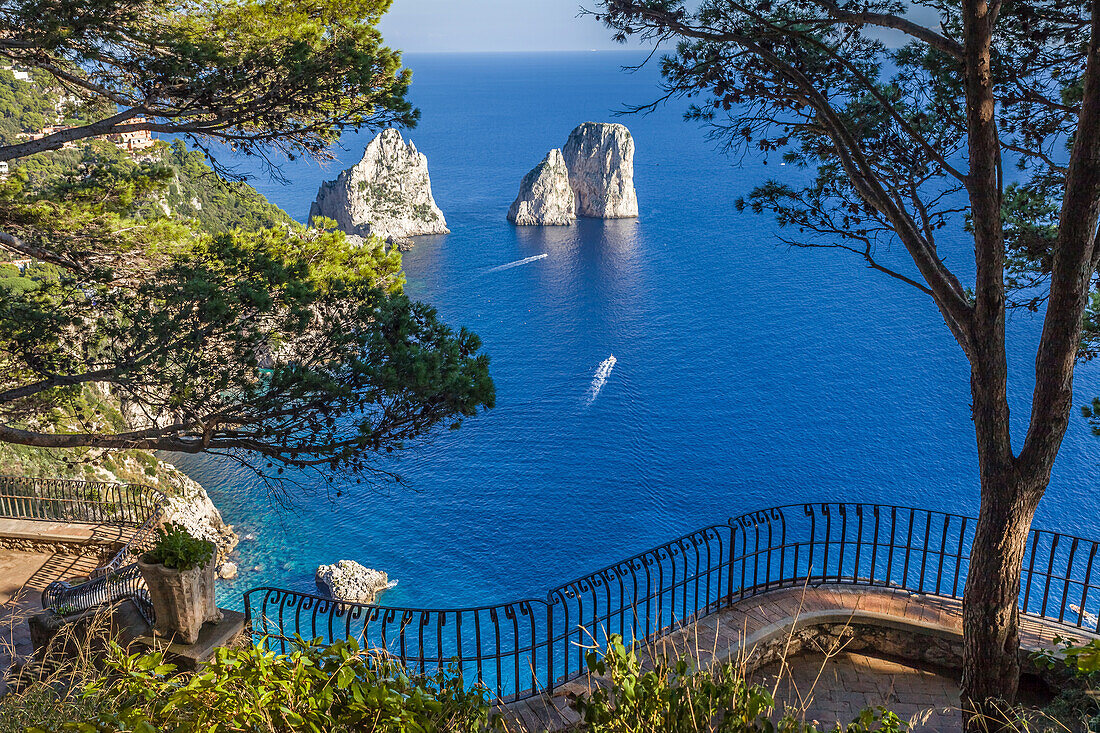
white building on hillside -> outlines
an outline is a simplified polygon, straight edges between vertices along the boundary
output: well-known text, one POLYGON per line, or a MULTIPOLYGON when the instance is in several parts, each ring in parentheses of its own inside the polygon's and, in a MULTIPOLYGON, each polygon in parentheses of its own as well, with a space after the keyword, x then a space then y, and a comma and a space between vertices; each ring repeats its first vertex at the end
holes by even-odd
POLYGON ((7 63, 5 64, 0 64, 0 69, 11 71, 16 79, 25 82, 30 82, 32 79, 29 69, 21 68, 7 63))

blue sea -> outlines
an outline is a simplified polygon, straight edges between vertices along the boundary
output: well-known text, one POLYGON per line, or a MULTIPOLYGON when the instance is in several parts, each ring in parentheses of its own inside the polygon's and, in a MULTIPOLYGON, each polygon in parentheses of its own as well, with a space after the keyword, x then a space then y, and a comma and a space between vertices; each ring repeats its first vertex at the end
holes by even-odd
MULTIPOLYGON (((770 177, 799 181, 808 174, 756 153, 724 153, 673 103, 644 116, 614 117, 617 110, 659 97, 659 75, 653 64, 631 74, 621 67, 642 60, 637 54, 606 52, 538 55, 407 55, 414 77, 410 98, 422 111, 421 125, 407 134, 428 157, 434 192, 453 234, 419 239, 404 259, 409 294, 435 305, 446 322, 475 330, 491 358, 498 406, 390 466, 408 481, 405 488, 340 480, 329 488, 305 474, 289 502, 273 498, 266 486, 234 465, 209 458, 170 457, 201 483, 241 535, 239 580, 221 587, 222 601, 239 606, 241 591, 262 584, 310 590, 316 565, 347 558, 386 571, 400 583, 381 599, 394 605, 460 606, 540 596, 551 586, 735 513, 791 502, 866 501, 974 513, 979 499, 967 363, 928 297, 840 252, 782 247, 770 218, 737 212, 734 201, 770 177), (522 176, 584 120, 624 122, 636 140, 635 175, 642 216, 635 221, 582 221, 570 228, 515 228, 504 219, 522 176), (513 268, 493 268, 545 255, 513 268)), ((1071 533, 1100 537, 1100 441, 1076 415, 1069 430, 1037 524, 1071 533)), ((236 161, 272 201, 303 221, 320 183, 357 161, 372 133, 346 134, 329 166, 299 160, 282 166, 289 185, 276 182, 252 161, 236 161)), ((1026 427, 1039 318, 1018 312, 1010 319, 1012 419, 1019 442, 1026 427)), ((939 250, 965 282, 972 278, 973 254, 961 230, 943 233, 939 250)), ((1078 369, 1078 403, 1100 394, 1100 364, 1078 369)), ((901 246, 882 247, 881 258, 909 272, 901 246)))

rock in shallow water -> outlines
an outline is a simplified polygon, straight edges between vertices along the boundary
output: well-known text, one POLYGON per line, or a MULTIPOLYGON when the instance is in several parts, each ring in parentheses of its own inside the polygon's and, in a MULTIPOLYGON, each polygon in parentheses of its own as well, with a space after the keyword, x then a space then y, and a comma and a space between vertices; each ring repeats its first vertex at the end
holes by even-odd
POLYGON ((570 185, 569 174, 561 150, 555 149, 549 152, 546 158, 523 178, 518 195, 508 212, 508 220, 520 225, 569 225, 575 222, 575 195, 570 185))
POLYGON ((586 122, 573 130, 562 152, 569 174, 569 179, 576 196, 576 212, 579 216, 608 219, 638 217, 638 204, 633 179, 633 159, 635 147, 631 132, 622 124, 586 122))
POLYGON ((433 198, 426 157, 410 142, 406 144, 397 130, 388 128, 378 135, 366 148, 360 162, 340 175, 336 180, 322 183, 310 211, 309 219, 320 216, 335 220, 339 228, 349 234, 363 236, 374 235, 398 244, 413 236, 449 233, 444 217, 433 198))
POLYGON ((385 572, 367 568, 357 562, 349 560, 341 560, 331 565, 322 565, 317 568, 315 578, 318 588, 325 594, 338 601, 372 603, 380 592, 392 586, 385 572))

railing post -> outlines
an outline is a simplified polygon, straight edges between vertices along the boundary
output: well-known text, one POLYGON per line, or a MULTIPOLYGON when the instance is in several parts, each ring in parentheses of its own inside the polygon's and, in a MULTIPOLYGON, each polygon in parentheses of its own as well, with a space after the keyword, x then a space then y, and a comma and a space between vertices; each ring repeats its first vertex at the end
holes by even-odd
POLYGON ((737 533, 732 525, 732 519, 727 523, 730 527, 729 558, 728 557, 727 579, 726 607, 733 606, 734 582, 734 567, 736 555, 735 552, 737 533))
POLYGON ((553 647, 554 634, 553 615, 553 603, 552 599, 548 594, 547 601, 546 644, 547 670, 547 691, 552 692, 556 686, 556 678, 554 672, 554 663, 555 651, 553 647))

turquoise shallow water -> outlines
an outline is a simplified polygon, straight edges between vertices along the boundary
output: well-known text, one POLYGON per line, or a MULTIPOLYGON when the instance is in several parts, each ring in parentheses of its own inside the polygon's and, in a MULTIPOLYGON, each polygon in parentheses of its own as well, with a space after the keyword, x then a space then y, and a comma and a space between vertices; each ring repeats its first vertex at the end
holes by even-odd
MULTIPOLYGON (((516 229, 503 218, 523 175, 583 120, 608 120, 621 105, 649 101, 658 94, 655 69, 625 74, 619 67, 639 57, 627 54, 408 56, 414 74, 412 99, 423 111, 423 122, 410 136, 429 159, 435 194, 454 234, 422 239, 404 256, 410 294, 436 304, 446 321, 474 329, 484 341, 498 390, 498 407, 396 464, 410 489, 342 484, 343 496, 319 486, 283 506, 235 466, 204 458, 177 461, 205 486, 241 535, 241 578, 221 588, 224 602, 238 605, 242 589, 263 584, 310 590, 316 565, 347 557, 387 571, 400 582, 382 601, 394 604, 455 606, 534 596, 574 576, 740 511, 790 502, 844 500, 907 504, 967 513, 977 507, 976 463, 965 361, 930 300, 838 253, 777 247, 772 221, 734 210, 735 199, 768 177, 802 175, 756 154, 725 156, 673 107, 624 119, 637 140, 636 179, 642 214, 638 221, 582 221, 572 228, 516 229), (617 359, 594 399, 590 399, 598 369, 613 354, 617 359), (493 271, 501 265, 537 257, 524 265, 493 271)), ((1075 417, 1038 522, 1065 532, 1100 537, 1100 441, 1075 417)), ((297 218, 304 219, 319 183, 357 160, 370 135, 347 136, 332 167, 297 161, 284 167, 290 186, 259 177, 255 185, 297 218)), ((1033 316, 1015 313, 1010 322, 1013 418, 1019 436, 1026 425, 1034 345, 1041 325, 1033 316)), ((940 248, 965 281, 972 273, 965 238, 947 236, 940 248)), ((1100 393, 1100 372, 1091 363, 1080 368, 1076 387, 1082 400, 1100 393)), ((905 268, 901 248, 881 251, 883 258, 905 268)))

